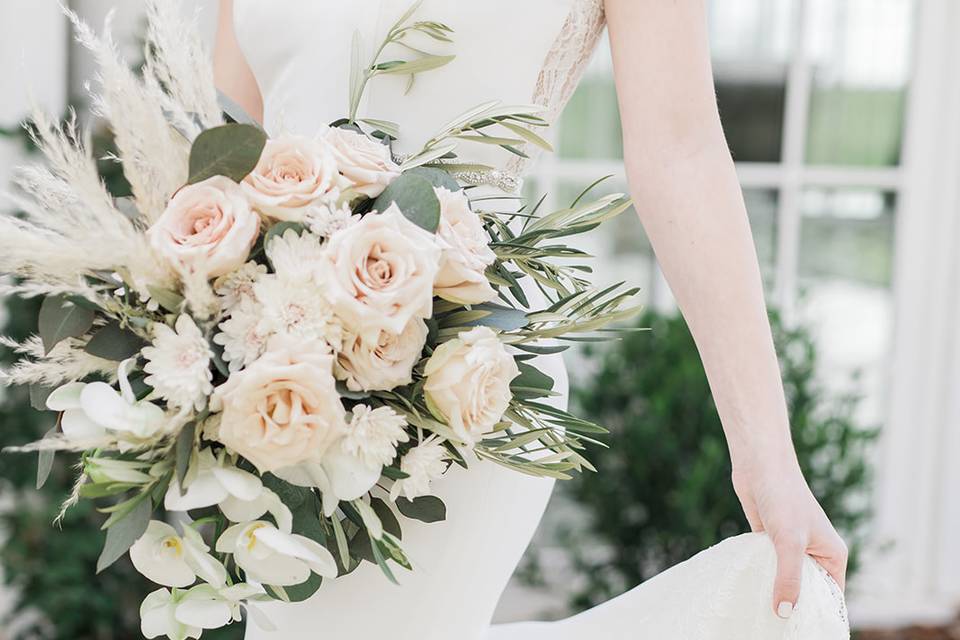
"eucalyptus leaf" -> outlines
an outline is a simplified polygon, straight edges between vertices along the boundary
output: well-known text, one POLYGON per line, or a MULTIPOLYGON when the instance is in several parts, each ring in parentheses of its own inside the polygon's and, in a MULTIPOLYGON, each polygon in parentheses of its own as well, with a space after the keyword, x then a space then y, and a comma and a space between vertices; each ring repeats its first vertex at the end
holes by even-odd
POLYGON ((136 334, 120 326, 119 322, 114 320, 95 332, 84 348, 84 351, 92 355, 108 360, 120 362, 137 354, 146 345, 145 341, 136 334))
POLYGON ((108 528, 104 547, 97 562, 96 570, 98 574, 110 566, 126 553, 135 542, 145 533, 150 521, 152 510, 152 503, 148 497, 137 497, 138 502, 124 517, 116 521, 108 528))
POLYGON ((406 172, 392 182, 374 202, 373 208, 382 213, 392 204, 396 204, 405 217, 427 231, 435 232, 439 225, 440 217, 440 204, 431 182, 422 176, 406 172))
POLYGON ((195 140, 190 151, 188 184, 194 184, 218 175, 227 177, 238 183, 255 168, 267 140, 266 133, 258 127, 248 124, 231 123, 205 130, 195 140))
POLYGON ((402 534, 401 526, 395 514, 386 502, 379 498, 371 498, 371 506, 373 510, 379 518, 382 524, 384 531, 401 540, 402 534))
POLYGON ((469 326, 484 326, 496 328, 505 331, 513 331, 525 327, 530 323, 525 311, 491 303, 483 303, 470 307, 475 311, 484 313, 484 315, 466 323, 469 326))
POLYGON ((47 399, 54 389, 54 387, 44 385, 37 383, 33 383, 28 386, 30 403, 32 408, 38 411, 48 411, 46 404, 47 399))
POLYGON ((395 480, 409 478, 410 476, 396 467, 383 467, 382 471, 382 475, 387 478, 395 480))
POLYGON ((431 167, 418 166, 406 172, 410 174, 422 177, 429 181, 435 187, 441 187, 453 192, 461 191, 461 186, 453 176, 447 171, 442 169, 431 167))
POLYGON ((396 500, 397 507, 401 514, 409 518, 428 523, 442 521, 446 519, 446 507, 440 498, 433 496, 420 496, 411 501, 401 497, 396 500))
POLYGON ((92 328, 95 317, 94 311, 71 302, 61 296, 53 296, 44 299, 40 309, 38 327, 41 339, 46 353, 50 352, 58 343, 68 338, 81 336, 92 328))

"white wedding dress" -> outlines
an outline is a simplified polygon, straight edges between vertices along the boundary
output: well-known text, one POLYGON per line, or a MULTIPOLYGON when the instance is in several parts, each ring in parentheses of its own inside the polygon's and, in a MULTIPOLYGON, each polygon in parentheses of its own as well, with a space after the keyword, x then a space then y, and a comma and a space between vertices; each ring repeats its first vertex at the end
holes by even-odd
MULTIPOLYGON (((389 583, 377 567, 366 562, 350 575, 325 583, 309 601, 297 604, 270 604, 262 607, 277 629, 269 632, 249 623, 248 640, 312 640, 318 638, 368 640, 572 640, 576 639, 733 640, 760 639, 843 640, 849 637, 842 595, 822 569, 808 558, 798 608, 791 620, 777 619, 771 606, 775 557, 769 540, 763 535, 745 535, 723 542, 604 605, 562 622, 490 625, 499 598, 537 526, 554 485, 551 480, 528 477, 490 463, 475 462, 467 472, 455 466, 434 487, 448 507, 448 520, 433 525, 404 520, 403 544, 416 570, 398 574, 402 587, 389 583)), ((409 94, 404 94, 406 78, 378 77, 369 84, 359 115, 401 123, 400 152, 414 151, 440 127, 464 111, 488 100, 544 106, 547 119, 553 122, 577 84, 604 28, 603 0, 426 0, 416 15, 421 19, 442 22, 455 29, 453 45, 429 41, 424 46, 437 53, 456 53, 456 59, 446 67, 419 75, 409 94)), ((365 60, 412 0, 235 0, 234 15, 239 41, 263 93, 267 130, 310 134, 346 113, 352 35, 361 32, 365 60)), ((465 143, 460 156, 503 169, 497 173, 462 177, 491 192, 514 188, 526 169, 524 162, 496 147, 465 143)), ((538 363, 566 392, 566 372, 559 356, 548 356, 538 363)))

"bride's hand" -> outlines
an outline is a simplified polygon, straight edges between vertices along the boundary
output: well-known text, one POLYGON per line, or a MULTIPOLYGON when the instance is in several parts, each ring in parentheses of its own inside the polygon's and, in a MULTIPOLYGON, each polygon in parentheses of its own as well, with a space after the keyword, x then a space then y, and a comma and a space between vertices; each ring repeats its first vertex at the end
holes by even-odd
POLYGON ((844 585, 848 554, 846 546, 811 492, 798 466, 794 461, 782 466, 768 463, 753 467, 734 467, 733 484, 751 528, 768 534, 774 543, 777 556, 777 573, 774 589, 773 608, 780 617, 789 617, 796 605, 800 591, 804 555, 808 554, 820 563, 843 589, 844 585))

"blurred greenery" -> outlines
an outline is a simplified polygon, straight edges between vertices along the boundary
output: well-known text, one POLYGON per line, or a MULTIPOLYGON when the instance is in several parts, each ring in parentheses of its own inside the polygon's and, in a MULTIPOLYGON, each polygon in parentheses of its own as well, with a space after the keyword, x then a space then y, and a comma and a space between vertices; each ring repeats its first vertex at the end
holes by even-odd
MULTIPOLYGON (((570 554, 577 577, 571 607, 576 611, 612 597, 726 537, 749 531, 730 481, 731 467, 722 429, 695 344, 682 318, 648 312, 637 323, 653 330, 632 333, 612 346, 590 349, 585 356, 588 372, 572 399, 577 412, 611 428, 607 448, 594 447, 588 455, 599 471, 560 484, 561 490, 578 504, 580 517, 560 526, 557 538, 570 554)), ((786 328, 774 313, 772 318, 799 461, 815 495, 851 546, 851 571, 856 571, 864 526, 871 515, 867 498, 871 477, 865 454, 878 431, 861 427, 853 417, 859 400, 855 393, 832 394, 816 380, 817 351, 810 336, 804 329, 786 328)), ((528 576, 545 576, 535 557, 528 576)))

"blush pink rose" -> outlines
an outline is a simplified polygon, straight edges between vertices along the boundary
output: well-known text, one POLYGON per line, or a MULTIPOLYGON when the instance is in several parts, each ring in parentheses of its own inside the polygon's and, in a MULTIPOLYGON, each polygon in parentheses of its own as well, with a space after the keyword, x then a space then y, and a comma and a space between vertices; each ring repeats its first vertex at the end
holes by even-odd
POLYGON ((434 293, 447 300, 466 305, 483 303, 496 298, 497 294, 485 275, 486 268, 495 262, 496 257, 489 245, 490 239, 479 216, 471 210, 467 197, 460 191, 455 192, 439 187, 435 191, 441 206, 441 216, 437 233, 438 243, 442 251, 441 261, 434 287, 434 293))
POLYGON ((426 365, 424 391, 428 406, 434 413, 443 418, 464 443, 471 445, 496 428, 512 400, 511 381, 519 375, 518 366, 494 331, 487 327, 476 327, 461 334, 456 338, 438 346, 426 365))
POLYGON ((147 232, 150 243, 168 262, 180 269, 214 278, 236 270, 244 264, 259 234, 260 218, 251 209, 239 186, 227 177, 215 176, 202 182, 184 187, 171 199, 165 211, 147 232))
POLYGON ((440 255, 434 236, 406 219, 394 203, 383 214, 368 214, 357 223, 332 235, 326 245, 324 258, 318 266, 318 280, 325 283, 323 290, 335 314, 351 332, 369 343, 377 343, 382 330, 399 336, 413 318, 429 318, 432 314, 433 286, 440 255))
POLYGON ((312 205, 332 202, 339 198, 341 179, 331 147, 323 139, 313 139, 300 136, 284 136, 267 141, 256 168, 241 182, 243 189, 255 208, 266 217, 281 221, 301 222, 312 205))
POLYGON ((348 430, 345 415, 332 372, 334 356, 316 343, 311 345, 296 341, 273 340, 265 353, 241 371, 232 373, 228 380, 215 390, 211 407, 221 413, 217 439, 233 451, 248 459, 262 473, 310 462, 319 462, 334 443, 339 441, 348 430))
POLYGON ((371 139, 367 136, 345 128, 331 127, 324 136, 334 153, 340 173, 350 181, 353 191, 372 198, 379 196, 392 181, 400 175, 400 168, 393 160, 388 146, 371 139))
POLYGON ((410 321, 400 335, 382 330, 376 340, 368 341, 359 336, 348 334, 340 349, 335 367, 336 376, 345 381, 348 389, 355 391, 389 390, 409 384, 412 380, 412 371, 421 356, 428 334, 428 328, 424 321, 418 318, 410 321))

